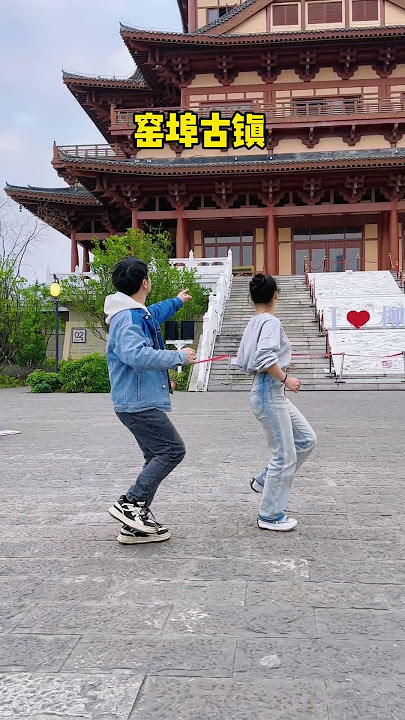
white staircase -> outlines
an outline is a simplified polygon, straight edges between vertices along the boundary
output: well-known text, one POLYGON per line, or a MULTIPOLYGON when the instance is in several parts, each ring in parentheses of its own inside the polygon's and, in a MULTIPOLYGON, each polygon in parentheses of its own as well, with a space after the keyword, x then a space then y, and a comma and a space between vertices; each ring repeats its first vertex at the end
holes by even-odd
MULTIPOLYGON (((389 370, 386 377, 381 376, 345 377, 343 383, 333 374, 329 374, 329 360, 326 355, 326 336, 319 331, 319 322, 303 275, 297 276, 280 276, 276 278, 280 291, 277 314, 291 342, 293 355, 290 374, 301 378, 301 390, 405 390, 405 374, 390 375, 389 370)), ((243 331, 254 311, 254 307, 249 300, 249 286, 250 278, 234 278, 231 295, 226 305, 221 334, 217 338, 214 352, 215 356, 225 354, 236 355, 243 331)), ((212 363, 208 386, 208 391, 250 391, 253 379, 242 374, 235 365, 230 365, 228 359, 212 363)), ((394 295, 402 299, 396 292, 396 288, 394 283, 394 295)))
MULTIPOLYGON (((302 384, 302 390, 317 389, 328 389, 335 382, 324 375, 329 365, 326 355, 326 342, 324 337, 320 335, 309 292, 306 286, 304 275, 296 276, 280 276, 276 278, 280 291, 277 314, 292 344, 292 352, 301 355, 293 358, 290 374, 300 377, 302 384)), ((231 296, 226 306, 221 335, 217 339, 215 347, 215 355, 229 354, 236 355, 243 331, 254 311, 253 305, 249 300, 249 286, 250 278, 234 278, 231 296)), ((253 378, 247 377, 234 366, 230 368, 227 359, 212 364, 208 391, 241 391, 250 389, 253 378)))

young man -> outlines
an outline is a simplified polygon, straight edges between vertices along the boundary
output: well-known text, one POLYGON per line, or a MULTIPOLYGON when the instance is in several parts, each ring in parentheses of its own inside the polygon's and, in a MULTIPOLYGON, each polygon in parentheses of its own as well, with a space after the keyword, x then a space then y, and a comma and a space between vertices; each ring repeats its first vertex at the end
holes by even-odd
POLYGON ((170 538, 170 531, 156 522, 149 507, 161 482, 184 458, 185 448, 183 441, 165 413, 171 410, 169 369, 194 362, 196 358, 194 350, 188 348, 181 352, 165 350, 160 325, 174 315, 190 297, 185 289, 175 298, 161 302, 146 308, 145 303, 151 288, 147 265, 137 258, 127 257, 117 264, 112 271, 112 280, 117 292, 105 299, 105 310, 110 330, 107 346, 107 358, 114 409, 121 422, 131 431, 144 455, 145 463, 142 471, 135 482, 127 491, 108 511, 112 517, 124 524, 117 539, 121 544, 133 544, 164 541, 170 538))

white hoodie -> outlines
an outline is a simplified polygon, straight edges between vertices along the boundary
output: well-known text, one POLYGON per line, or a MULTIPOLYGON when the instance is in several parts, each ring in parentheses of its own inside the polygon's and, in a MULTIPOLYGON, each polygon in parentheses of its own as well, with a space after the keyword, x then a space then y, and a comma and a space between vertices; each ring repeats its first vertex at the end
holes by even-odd
POLYGON ((147 310, 146 306, 134 300, 129 296, 121 292, 117 292, 106 297, 104 307, 104 311, 107 316, 106 321, 109 325, 114 315, 123 310, 139 309, 143 309, 150 315, 149 311, 147 310))

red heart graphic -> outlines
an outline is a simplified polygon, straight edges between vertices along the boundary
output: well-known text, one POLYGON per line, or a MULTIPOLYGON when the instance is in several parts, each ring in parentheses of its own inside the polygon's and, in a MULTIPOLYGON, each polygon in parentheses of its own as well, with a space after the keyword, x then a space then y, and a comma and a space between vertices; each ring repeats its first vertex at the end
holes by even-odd
POLYGON ((359 312, 355 311, 350 311, 347 315, 347 319, 349 323, 353 325, 357 329, 359 329, 365 325, 370 319, 370 315, 368 311, 363 310, 359 312))

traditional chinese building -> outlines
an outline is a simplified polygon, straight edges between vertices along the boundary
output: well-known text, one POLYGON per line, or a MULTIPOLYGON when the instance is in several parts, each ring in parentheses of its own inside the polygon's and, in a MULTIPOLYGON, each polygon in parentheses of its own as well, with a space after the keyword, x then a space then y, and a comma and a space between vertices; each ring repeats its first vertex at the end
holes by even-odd
POLYGON ((162 225, 173 234, 173 254, 183 258, 191 248, 197 257, 222 257, 232 248, 235 269, 253 269, 282 274, 303 273, 305 257, 315 270, 384 269, 404 261, 405 194, 405 0, 227 0, 178 0, 184 33, 146 31, 121 25, 121 36, 133 58, 137 70, 126 80, 64 74, 63 81, 105 138, 107 145, 54 147, 52 164, 68 185, 63 189, 7 187, 8 194, 38 216, 51 209, 54 226, 71 238, 72 270, 79 264, 79 246, 83 246, 83 270, 88 269, 88 255, 94 235, 101 239, 130 227, 162 225), (134 147, 134 113, 167 113, 195 110, 201 119, 218 110, 229 119, 236 113, 265 114, 265 148, 187 148, 174 140, 155 150, 134 147))

